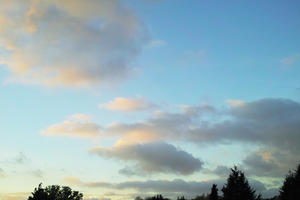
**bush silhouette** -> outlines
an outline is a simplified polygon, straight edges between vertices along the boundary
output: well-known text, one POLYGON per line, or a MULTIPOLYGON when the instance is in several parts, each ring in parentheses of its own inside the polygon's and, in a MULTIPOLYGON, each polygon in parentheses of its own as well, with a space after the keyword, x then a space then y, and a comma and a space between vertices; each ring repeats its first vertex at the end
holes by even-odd
POLYGON ((34 191, 30 197, 28 197, 28 200, 82 200, 83 198, 83 194, 78 192, 79 191, 72 191, 72 189, 66 186, 61 187, 61 186, 56 185, 48 186, 45 188, 42 187, 42 184, 39 184, 38 188, 35 188, 34 191))

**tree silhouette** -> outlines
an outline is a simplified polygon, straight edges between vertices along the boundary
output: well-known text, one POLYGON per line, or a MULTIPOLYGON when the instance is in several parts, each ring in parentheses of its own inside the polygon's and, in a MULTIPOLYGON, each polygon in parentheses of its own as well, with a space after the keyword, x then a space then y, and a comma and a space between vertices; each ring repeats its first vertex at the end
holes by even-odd
POLYGON ((151 197, 147 197, 146 200, 170 200, 168 198, 164 198, 163 196, 159 194, 160 195, 158 195, 151 197))
POLYGON ((82 200, 83 198, 83 194, 78 192, 79 191, 72 191, 72 189, 66 186, 61 187, 61 186, 56 185, 48 186, 45 188, 43 188, 41 182, 38 187, 34 189, 34 192, 32 192, 32 196, 28 197, 28 200, 82 200))
POLYGON ((215 184, 213 184, 211 189, 211 193, 209 195, 209 199, 212 200, 218 200, 218 192, 217 185, 215 184))
POLYGON ((231 173, 229 176, 225 185, 222 189, 223 195, 223 200, 256 200, 260 199, 260 195, 258 196, 255 195, 255 190, 251 188, 243 172, 237 169, 236 165, 235 167, 231 169, 231 173))
POLYGON ((283 185, 280 190, 280 194, 279 196, 280 200, 299 200, 300 198, 300 163, 297 168, 298 169, 293 172, 289 171, 289 172, 284 181, 283 185))

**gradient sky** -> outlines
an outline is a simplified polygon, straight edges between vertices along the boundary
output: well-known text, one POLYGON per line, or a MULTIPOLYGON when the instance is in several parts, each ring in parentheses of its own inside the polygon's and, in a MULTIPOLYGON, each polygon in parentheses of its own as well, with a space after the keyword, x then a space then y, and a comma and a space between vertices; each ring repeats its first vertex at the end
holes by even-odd
POLYGON ((252 186, 265 197, 274 196, 288 170, 295 168, 300 159, 300 2, 295 0, 210 1, 202 0, 15 0, 0 0, 0 133, 1 137, 0 154, 0 200, 24 200, 39 183, 67 185, 84 193, 86 200, 133 199, 136 195, 147 196, 158 193, 171 197, 184 194, 189 197, 208 192, 213 182, 217 183, 220 189, 232 166, 236 165, 245 172, 252 186))

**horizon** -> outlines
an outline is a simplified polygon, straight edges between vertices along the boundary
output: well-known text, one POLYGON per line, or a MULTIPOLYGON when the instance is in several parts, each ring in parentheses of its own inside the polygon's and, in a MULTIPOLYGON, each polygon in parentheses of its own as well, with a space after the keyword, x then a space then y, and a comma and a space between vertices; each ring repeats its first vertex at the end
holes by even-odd
POLYGON ((215 182, 220 189, 225 182, 232 167, 236 166, 245 173, 251 186, 266 199, 275 196, 289 170, 295 169, 300 161, 300 2, 295 0, 277 1, 228 1, 132 0, 0 0, 0 123, 1 144, 0 149, 0 200, 26 200, 37 184, 68 186, 83 193, 85 200, 126 200, 158 194, 172 198, 183 195, 189 198, 208 193, 215 182))

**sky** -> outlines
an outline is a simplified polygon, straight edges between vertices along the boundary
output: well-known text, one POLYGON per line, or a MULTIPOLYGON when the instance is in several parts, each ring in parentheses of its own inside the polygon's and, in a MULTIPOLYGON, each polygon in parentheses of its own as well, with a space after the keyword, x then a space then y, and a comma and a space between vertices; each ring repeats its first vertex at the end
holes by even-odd
POLYGON ((82 192, 86 200, 106 200, 133 199, 137 196, 148 196, 159 193, 169 197, 183 195, 190 197, 209 192, 211 185, 216 182, 220 190, 233 165, 244 171, 252 187, 265 198, 276 195, 287 172, 296 167, 300 160, 300 2, 295 0, 210 1, 204 0, 48 0, 0 0, 0 134, 1 138, 0 153, 0 200, 25 200, 40 182, 45 186, 54 184, 65 185, 82 192))

